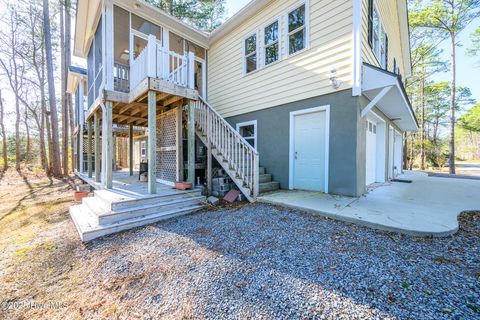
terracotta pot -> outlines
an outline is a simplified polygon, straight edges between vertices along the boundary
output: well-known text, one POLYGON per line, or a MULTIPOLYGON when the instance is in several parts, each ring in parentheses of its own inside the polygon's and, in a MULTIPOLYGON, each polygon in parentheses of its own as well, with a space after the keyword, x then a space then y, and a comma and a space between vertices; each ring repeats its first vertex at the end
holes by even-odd
POLYGON ((89 194, 89 192, 83 191, 75 191, 74 194, 74 201, 77 202, 81 202, 83 198, 88 196, 89 194))
POLYGON ((188 182, 175 182, 175 188, 180 190, 184 190, 191 189, 192 187, 192 183, 188 182))

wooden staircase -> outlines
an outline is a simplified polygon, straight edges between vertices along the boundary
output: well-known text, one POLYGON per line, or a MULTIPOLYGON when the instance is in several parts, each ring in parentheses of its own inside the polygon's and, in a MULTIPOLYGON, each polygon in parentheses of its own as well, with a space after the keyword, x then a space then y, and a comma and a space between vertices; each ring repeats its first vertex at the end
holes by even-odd
POLYGON ((259 194, 259 154, 235 129, 206 102, 200 97, 198 101, 192 102, 194 110, 196 131, 197 135, 206 146, 211 150, 212 154, 240 190, 250 202, 253 202, 259 194))

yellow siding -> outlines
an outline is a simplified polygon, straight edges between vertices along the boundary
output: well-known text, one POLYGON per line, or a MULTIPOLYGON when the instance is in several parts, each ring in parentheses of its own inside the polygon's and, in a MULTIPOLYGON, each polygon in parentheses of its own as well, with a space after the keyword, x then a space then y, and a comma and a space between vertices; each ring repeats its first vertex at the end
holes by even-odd
MULTIPOLYGON (((234 31, 225 36, 210 46, 208 53, 208 99, 214 107, 225 117, 237 115, 350 88, 352 87, 352 0, 310 0, 310 44, 309 49, 290 57, 284 57, 278 62, 246 75, 243 74, 243 46, 245 38, 253 33, 262 29, 276 18, 280 18, 280 40, 282 52, 286 52, 282 30, 285 29, 283 15, 299 0, 276 0, 260 11, 253 17, 243 23, 234 31), (340 88, 336 90, 332 88, 329 78, 332 67, 337 69, 337 75, 343 82, 340 88)), ((260 52, 259 59, 264 58, 260 52)))
MULTIPOLYGON (((393 60, 395 58, 400 69, 401 74, 405 75, 405 67, 401 48, 400 27, 397 5, 397 1, 393 0, 374 0, 381 20, 384 28, 388 36, 388 70, 393 72, 393 60)), ((363 0, 362 11, 362 57, 363 61, 376 66, 380 66, 380 65, 371 48, 368 41, 368 0, 363 0)))

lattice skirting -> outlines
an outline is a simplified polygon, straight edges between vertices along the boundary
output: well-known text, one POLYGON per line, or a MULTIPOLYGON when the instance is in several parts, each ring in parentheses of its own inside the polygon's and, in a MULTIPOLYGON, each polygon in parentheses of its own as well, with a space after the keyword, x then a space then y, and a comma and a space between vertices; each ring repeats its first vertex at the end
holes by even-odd
POLYGON ((178 168, 177 170, 178 156, 177 140, 179 120, 176 108, 162 114, 157 121, 157 132, 156 171, 157 178, 166 181, 173 182, 177 180, 178 168))

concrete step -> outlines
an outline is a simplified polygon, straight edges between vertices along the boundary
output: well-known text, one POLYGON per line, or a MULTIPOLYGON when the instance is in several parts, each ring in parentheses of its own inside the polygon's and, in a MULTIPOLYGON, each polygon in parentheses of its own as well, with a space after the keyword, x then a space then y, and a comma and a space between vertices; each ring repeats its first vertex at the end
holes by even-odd
POLYGON ((273 191, 280 189, 280 185, 279 182, 273 181, 269 182, 263 183, 259 183, 259 193, 261 193, 273 191))
POLYGON ((94 193, 95 197, 101 202, 103 207, 110 211, 115 211, 134 206, 140 206, 164 203, 177 199, 189 199, 193 197, 201 196, 201 189, 196 189, 183 191, 172 189, 171 193, 159 195, 150 195, 141 197, 128 195, 129 194, 120 194, 107 190, 96 190, 94 193))
POLYGON ((272 180, 272 175, 270 174, 259 174, 259 183, 264 183, 273 181, 272 180))
POLYGON ((105 224, 99 224, 90 208, 83 204, 71 206, 69 212, 72 219, 76 227, 82 241, 86 242, 106 235, 153 223, 162 220, 190 213, 203 208, 204 204, 191 205, 186 207, 173 209, 165 211, 132 218, 113 223, 105 224))

